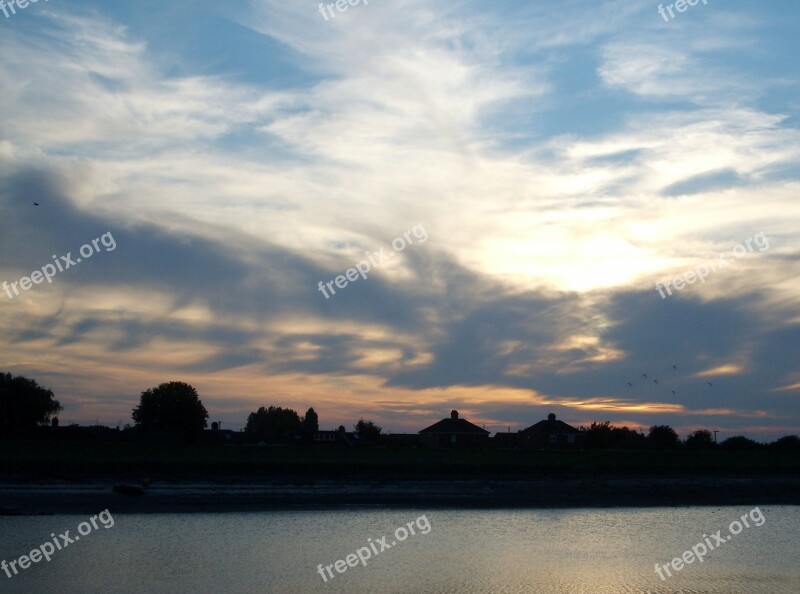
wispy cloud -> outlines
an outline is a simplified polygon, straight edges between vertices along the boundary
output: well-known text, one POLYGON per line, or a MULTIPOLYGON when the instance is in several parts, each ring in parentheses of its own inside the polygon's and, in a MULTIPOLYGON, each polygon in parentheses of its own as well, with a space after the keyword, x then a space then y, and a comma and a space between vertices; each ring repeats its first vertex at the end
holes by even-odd
POLYGON ((711 7, 666 25, 652 9, 624 1, 534 5, 412 0, 371 4, 324 22, 312 4, 266 1, 203 5, 207 10, 161 8, 158 25, 116 2, 89 8, 49 6, 3 31, 0 166, 0 275, 8 279, 111 228, 120 247, 109 257, 12 302, 0 302, 0 324, 11 340, 1 352, 10 370, 48 379, 78 417, 127 415, 137 392, 159 381, 183 377, 233 420, 268 400, 300 407, 312 404, 337 425, 363 410, 408 431, 455 406, 494 426, 539 419, 551 406, 581 422, 595 413, 630 422, 741 427, 748 409, 768 419, 800 419, 789 388, 799 380, 796 361, 783 353, 797 339, 798 205, 797 58, 787 57, 785 36, 771 34, 788 15, 739 3, 711 7), (408 251, 334 303, 321 302, 315 285, 421 221, 431 237, 421 249, 408 251), (653 290, 653 282, 694 265, 760 231, 770 237, 771 251, 728 270, 666 305, 653 290), (682 370, 659 387, 627 384, 643 372, 666 374, 677 360, 682 370), (203 62, 192 55, 210 45, 220 58, 203 62), (723 385, 695 400, 711 374, 723 385), (198 42, 191 26, 218 33, 198 42))

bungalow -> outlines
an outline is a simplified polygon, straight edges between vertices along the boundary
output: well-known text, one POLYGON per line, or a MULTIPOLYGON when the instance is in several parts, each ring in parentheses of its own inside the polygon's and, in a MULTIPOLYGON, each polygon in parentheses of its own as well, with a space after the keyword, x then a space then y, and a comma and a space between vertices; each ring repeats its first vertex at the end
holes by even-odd
POLYGON ((415 448, 420 446, 421 442, 421 437, 419 433, 411 434, 391 433, 384 436, 384 443, 390 447, 410 447, 415 448))
POLYGON ((519 432, 519 445, 530 447, 552 449, 573 448, 580 447, 585 436, 582 432, 560 420, 556 420, 556 415, 551 413, 546 420, 541 421, 524 430, 519 432))
POLYGON ((219 422, 213 422, 210 430, 205 429, 198 435, 198 441, 202 443, 216 443, 231 444, 240 442, 242 434, 231 430, 220 429, 220 425, 219 422))
POLYGON ((422 444, 431 447, 459 447, 482 446, 488 445, 489 431, 471 423, 464 419, 459 419, 458 412, 453 410, 450 417, 442 420, 424 429, 419 432, 422 444))
POLYGON ((519 440, 519 432, 514 433, 506 432, 497 432, 492 439, 493 444, 495 447, 508 448, 513 448, 518 446, 519 440))
POLYGON ((344 426, 340 426, 337 431, 329 430, 320 430, 304 434, 295 434, 296 443, 305 442, 320 446, 333 446, 356 447, 369 446, 373 445, 372 441, 354 432, 347 432, 344 426))

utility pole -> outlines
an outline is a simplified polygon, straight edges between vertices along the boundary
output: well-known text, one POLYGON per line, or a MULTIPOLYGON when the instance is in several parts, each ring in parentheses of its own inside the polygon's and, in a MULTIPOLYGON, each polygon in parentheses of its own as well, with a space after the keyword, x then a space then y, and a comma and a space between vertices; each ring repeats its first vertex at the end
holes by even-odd
POLYGON ((714 435, 714 442, 716 445, 717 441, 717 436, 718 430, 715 430, 713 431, 714 435))

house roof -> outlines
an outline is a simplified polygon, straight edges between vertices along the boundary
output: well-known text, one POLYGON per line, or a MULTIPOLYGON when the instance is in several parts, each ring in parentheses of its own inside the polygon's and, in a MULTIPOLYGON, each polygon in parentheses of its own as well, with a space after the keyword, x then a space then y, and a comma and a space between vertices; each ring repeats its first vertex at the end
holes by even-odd
POLYGON ((420 431, 419 434, 426 433, 469 434, 482 434, 489 435, 490 432, 464 419, 460 419, 457 412, 453 411, 450 418, 446 418, 420 431))
POLYGON ((551 415, 547 420, 543 420, 519 432, 521 433, 526 434, 578 434, 580 431, 560 420, 556 420, 554 415, 551 415))

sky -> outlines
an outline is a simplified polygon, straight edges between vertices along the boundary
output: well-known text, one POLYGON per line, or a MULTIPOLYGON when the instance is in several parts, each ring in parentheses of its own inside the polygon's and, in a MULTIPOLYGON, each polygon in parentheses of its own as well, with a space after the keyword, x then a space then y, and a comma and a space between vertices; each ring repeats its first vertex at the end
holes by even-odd
POLYGON ((62 422, 127 424, 142 391, 171 380, 194 385, 213 419, 236 431, 259 406, 315 407, 323 429, 370 418, 392 433, 416 432, 457 410, 461 416, 493 432, 522 429, 552 414, 575 426, 604 421, 642 429, 668 423, 683 437, 700 428, 767 441, 800 431, 800 49, 797 0, 710 0, 670 13, 651 0, 476 1, 468 0, 356 0, 343 11, 306 0, 186 1, 49 0, 0 15, 0 278, 0 370, 30 377, 54 391, 63 406, 62 422))

